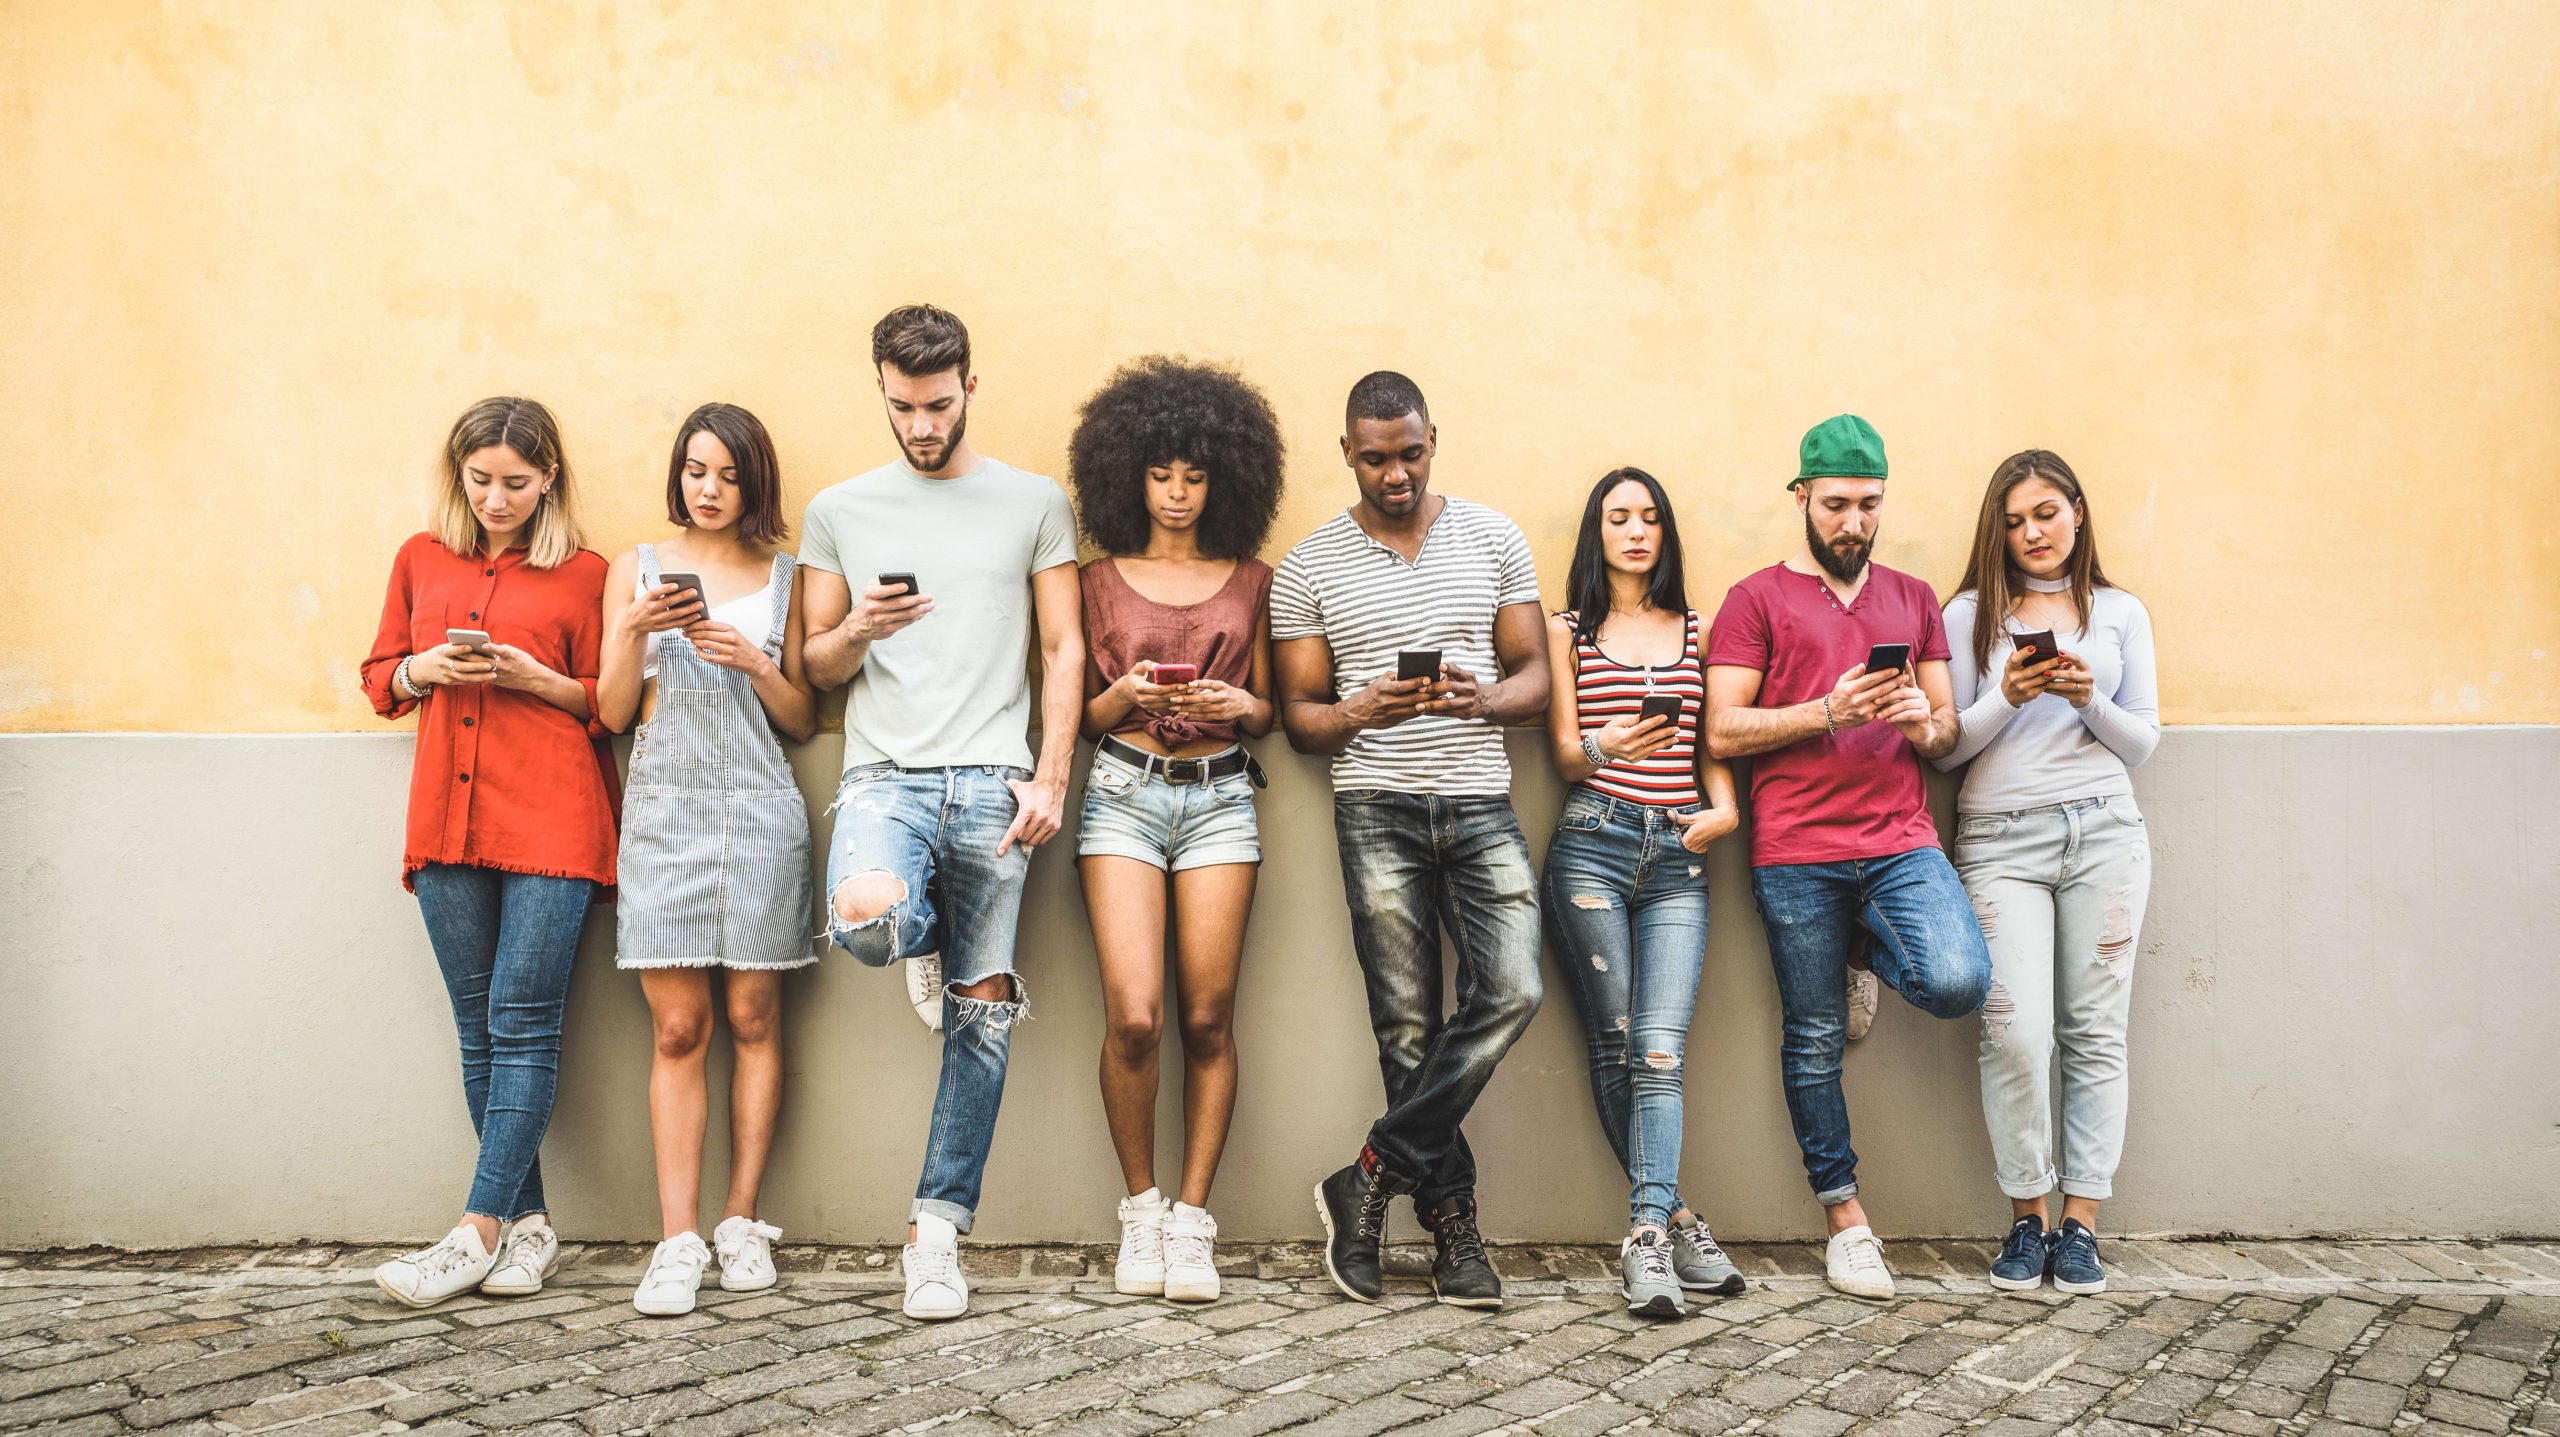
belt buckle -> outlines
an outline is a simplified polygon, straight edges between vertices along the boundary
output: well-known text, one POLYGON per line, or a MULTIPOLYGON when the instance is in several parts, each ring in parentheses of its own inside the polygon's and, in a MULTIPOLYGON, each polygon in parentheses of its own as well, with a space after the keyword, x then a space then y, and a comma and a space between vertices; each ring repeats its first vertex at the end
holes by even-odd
POLYGON ((1188 759, 1168 758, 1162 761, 1165 781, 1174 785, 1188 785, 1203 782, 1206 776, 1206 761, 1201 759, 1188 759))

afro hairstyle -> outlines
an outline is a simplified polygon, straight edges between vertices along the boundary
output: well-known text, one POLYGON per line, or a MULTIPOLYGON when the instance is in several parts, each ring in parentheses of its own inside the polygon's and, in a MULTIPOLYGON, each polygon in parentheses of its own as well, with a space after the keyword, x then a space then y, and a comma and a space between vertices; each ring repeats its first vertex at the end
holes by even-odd
POLYGON ((1206 557, 1240 559, 1258 554, 1275 518, 1283 482, 1284 447, 1274 411, 1263 394, 1231 367, 1153 354, 1125 364, 1083 404, 1069 448, 1069 477, 1084 532, 1100 550, 1117 556, 1143 551, 1152 531, 1146 496, 1147 470, 1180 459, 1209 473, 1209 496, 1197 530, 1200 550, 1206 557))

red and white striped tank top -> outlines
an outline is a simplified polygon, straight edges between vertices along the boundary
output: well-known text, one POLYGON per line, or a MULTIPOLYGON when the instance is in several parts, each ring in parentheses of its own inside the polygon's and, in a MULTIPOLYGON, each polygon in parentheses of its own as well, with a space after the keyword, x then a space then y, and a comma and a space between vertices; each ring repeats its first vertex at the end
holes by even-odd
MULTIPOLYGON (((1619 718, 1637 718, 1646 695, 1676 694, 1684 700, 1675 740, 1642 760, 1610 763, 1581 783, 1606 796, 1644 804, 1670 806, 1694 805, 1702 802, 1696 779, 1698 737, 1703 719, 1704 687, 1699 645, 1700 621, 1696 610, 1686 613, 1683 652, 1675 662, 1660 666, 1625 665, 1607 656, 1591 638, 1578 640, 1576 650, 1576 704, 1580 728, 1586 735, 1619 718)), ((1577 617, 1569 610, 1562 616, 1570 626, 1577 617)))

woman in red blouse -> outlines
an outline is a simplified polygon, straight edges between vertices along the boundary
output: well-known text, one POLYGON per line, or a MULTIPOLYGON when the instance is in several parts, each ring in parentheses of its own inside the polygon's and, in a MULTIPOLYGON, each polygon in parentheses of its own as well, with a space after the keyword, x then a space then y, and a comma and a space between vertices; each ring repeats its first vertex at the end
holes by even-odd
POLYGON ((534 400, 493 397, 466 410, 448 437, 428 531, 411 537, 396 555, 379 630, 361 676, 364 689, 386 719, 420 710, 403 860, 403 880, 416 895, 456 1014, 467 1106, 482 1146, 460 1224, 437 1244, 378 1267, 376 1282, 393 1299, 421 1308, 471 1289, 508 1296, 537 1292, 558 1261, 536 1157, 554 1102, 565 996, 585 915, 596 894, 614 881, 616 795, 602 728, 594 723, 605 561, 579 544, 567 467, 554 417, 534 400))

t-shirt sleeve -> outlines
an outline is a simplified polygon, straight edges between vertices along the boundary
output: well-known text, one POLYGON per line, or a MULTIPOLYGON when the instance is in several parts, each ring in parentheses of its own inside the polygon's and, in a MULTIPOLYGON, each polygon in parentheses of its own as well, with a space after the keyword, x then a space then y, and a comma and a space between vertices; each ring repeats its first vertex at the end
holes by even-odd
POLYGON ((1063 491, 1055 482, 1043 479, 1042 483, 1041 508, 1035 532, 1030 572, 1036 574, 1063 564, 1075 563, 1077 557, 1075 520, 1071 504, 1063 491))
POLYGON ((1915 661, 1944 661, 1950 658, 1948 630, 1934 597, 1927 587, 1915 579, 1913 583, 1918 591, 1915 601, 1921 620, 1920 642, 1915 649, 1915 661))
POLYGON ((1271 637, 1275 642, 1325 636, 1321 603, 1306 566, 1294 550, 1275 571, 1270 586, 1271 637))
POLYGON ((1740 666, 1765 673, 1770 666, 1770 636, 1766 607, 1760 595, 1746 583, 1734 585, 1727 594, 1711 626, 1706 662, 1710 666, 1740 666))
POLYGON ((1533 556, 1523 533, 1517 525, 1506 518, 1503 522, 1504 532, 1497 557, 1497 608, 1525 604, 1537 605, 1541 602, 1533 556))
POLYGON ((833 530, 832 513, 825 505, 825 495, 821 494, 811 502, 803 517, 800 562, 808 567, 842 576, 844 571, 833 530))

